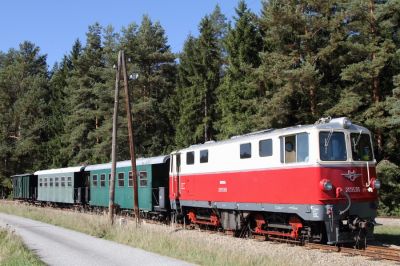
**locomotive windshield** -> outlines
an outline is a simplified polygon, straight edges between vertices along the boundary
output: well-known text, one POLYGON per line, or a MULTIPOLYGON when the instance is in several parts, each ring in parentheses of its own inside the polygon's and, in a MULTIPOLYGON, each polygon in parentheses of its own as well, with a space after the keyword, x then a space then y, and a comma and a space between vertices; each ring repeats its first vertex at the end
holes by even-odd
POLYGON ((325 131, 319 132, 320 159, 324 161, 347 161, 346 147, 344 132, 325 131))
POLYGON ((352 151, 352 157, 354 161, 369 161, 373 159, 371 141, 370 143, 370 138, 368 134, 364 134, 360 133, 351 133, 350 135, 352 151))

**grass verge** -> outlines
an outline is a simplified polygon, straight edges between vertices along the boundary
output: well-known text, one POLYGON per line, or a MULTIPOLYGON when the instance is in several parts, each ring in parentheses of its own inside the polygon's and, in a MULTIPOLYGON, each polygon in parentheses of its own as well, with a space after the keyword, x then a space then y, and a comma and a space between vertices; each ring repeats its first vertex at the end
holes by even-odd
POLYGON ((287 258, 272 258, 263 251, 250 250, 234 239, 229 240, 229 244, 219 242, 218 238, 209 236, 204 233, 200 237, 185 230, 179 230, 169 226, 159 226, 148 224, 143 224, 138 229, 132 221, 123 226, 113 226, 109 225, 106 215, 96 215, 92 214, 68 211, 64 211, 50 208, 43 208, 8 202, 0 202, 0 212, 21 216, 75 230, 91 235, 125 244, 163 255, 180 259, 190 262, 203 265, 284 265, 291 264, 287 258))
POLYGON ((38 257, 32 252, 26 248, 19 236, 8 230, 0 228, 0 265, 7 266, 33 265, 46 265, 40 261, 38 257))
POLYGON ((376 226, 374 230, 374 235, 376 240, 383 243, 387 244, 400 245, 400 226, 376 226))

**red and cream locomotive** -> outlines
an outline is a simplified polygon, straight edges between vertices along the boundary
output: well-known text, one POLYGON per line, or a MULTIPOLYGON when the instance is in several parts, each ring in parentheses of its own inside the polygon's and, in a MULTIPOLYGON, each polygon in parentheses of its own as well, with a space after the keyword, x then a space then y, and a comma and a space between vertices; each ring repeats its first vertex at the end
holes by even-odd
POLYGON ((212 141, 173 152, 170 158, 170 169, 169 194, 172 210, 176 215, 194 224, 206 225, 233 231, 237 234, 246 233, 260 234, 272 238, 287 238, 332 244, 349 243, 364 244, 366 240, 372 236, 377 209, 377 191, 381 186, 376 174, 370 131, 364 127, 352 124, 347 118, 320 119, 315 125, 296 126, 280 129, 271 129, 233 137, 228 140, 216 142, 212 141))

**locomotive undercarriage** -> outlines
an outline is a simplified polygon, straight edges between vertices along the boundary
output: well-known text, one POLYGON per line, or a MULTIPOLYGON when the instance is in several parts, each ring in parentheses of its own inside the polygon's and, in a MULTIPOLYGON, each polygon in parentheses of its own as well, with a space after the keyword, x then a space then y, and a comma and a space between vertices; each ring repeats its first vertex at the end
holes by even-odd
MULTIPOLYGON (((285 239, 289 239, 302 242, 327 243, 332 245, 345 244, 353 245, 358 248, 364 248, 368 240, 373 238, 374 218, 361 218, 357 213, 368 208, 367 204, 355 204, 352 208, 345 213, 339 215, 340 209, 344 208, 340 205, 325 205, 326 213, 322 219, 318 221, 307 221, 295 213, 262 212, 258 211, 226 210, 212 208, 182 207, 180 217, 184 223, 202 227, 205 226, 220 230, 229 231, 239 237, 250 237, 253 235, 260 235, 272 239, 280 238, 285 239)), ((368 217, 374 217, 374 208, 370 208, 371 216, 368 217)))

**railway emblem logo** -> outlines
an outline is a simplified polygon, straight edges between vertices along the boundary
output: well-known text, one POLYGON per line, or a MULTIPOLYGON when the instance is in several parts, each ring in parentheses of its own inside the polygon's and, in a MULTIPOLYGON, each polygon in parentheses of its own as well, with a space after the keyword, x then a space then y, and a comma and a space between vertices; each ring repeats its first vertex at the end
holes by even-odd
POLYGON ((355 172, 355 170, 351 171, 349 169, 347 173, 343 173, 342 176, 343 176, 350 180, 350 181, 354 181, 358 178, 357 177, 361 176, 361 174, 355 172))

